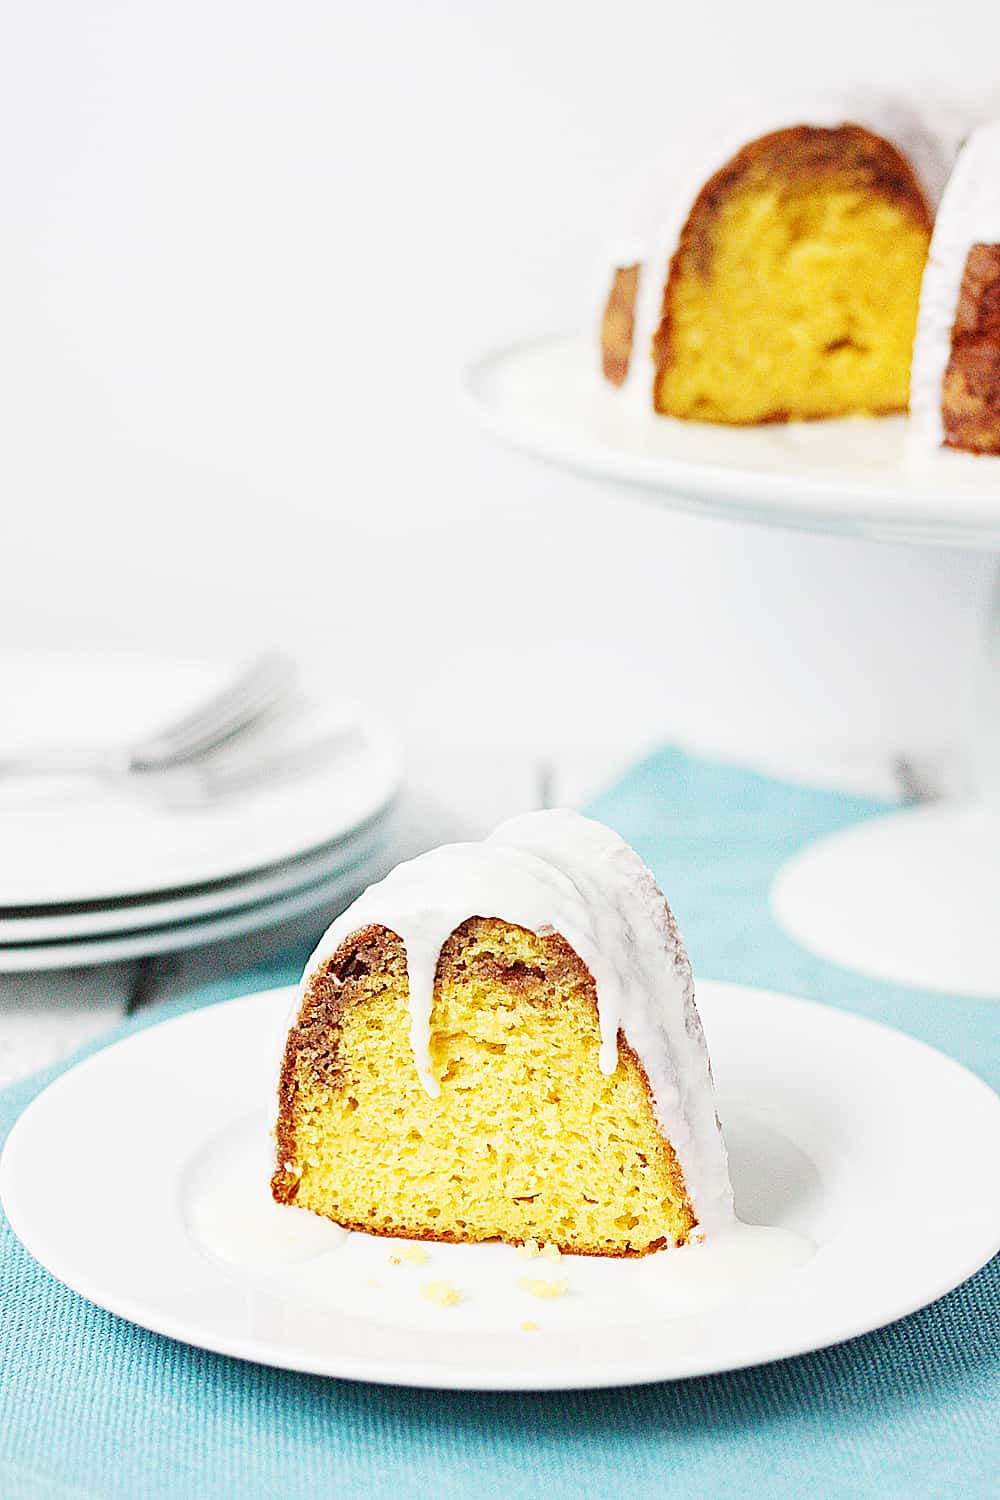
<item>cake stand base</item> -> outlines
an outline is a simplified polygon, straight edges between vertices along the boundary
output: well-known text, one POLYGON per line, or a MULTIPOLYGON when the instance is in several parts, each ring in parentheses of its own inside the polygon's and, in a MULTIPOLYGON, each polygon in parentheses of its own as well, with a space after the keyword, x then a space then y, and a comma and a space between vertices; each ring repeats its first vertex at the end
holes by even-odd
POLYGON ((1000 999, 1000 814, 980 804, 936 804, 912 808, 867 821, 810 845, 782 867, 771 889, 771 907, 776 920, 796 942, 834 963, 880 979, 931 990, 1000 999))

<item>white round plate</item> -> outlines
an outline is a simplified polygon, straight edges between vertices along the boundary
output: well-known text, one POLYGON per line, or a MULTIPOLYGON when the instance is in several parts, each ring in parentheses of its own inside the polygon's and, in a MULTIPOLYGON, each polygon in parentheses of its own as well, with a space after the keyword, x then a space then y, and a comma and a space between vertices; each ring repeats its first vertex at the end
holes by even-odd
POLYGON ((132 933, 153 927, 173 926, 238 908, 247 908, 363 866, 386 844, 388 813, 379 816, 361 831, 305 857, 242 878, 148 901, 137 900, 62 909, 43 907, 28 915, 0 916, 0 947, 85 939, 132 933))
MULTIPOLYGON (((94 902, 222 881, 297 858, 351 834, 382 811, 398 790, 400 770, 398 749, 382 726, 356 704, 318 699, 310 732, 318 735, 353 724, 342 750, 302 775, 180 810, 135 778, 115 784, 66 777, 0 777, 0 908, 94 902)), ((3 704, 0 756, 35 743, 101 744, 154 730, 223 683, 227 668, 195 661, 92 654, 12 654, 0 656, 0 700, 3 704)))
POLYGON ((699 989, 741 1217, 809 1237, 811 1256, 750 1294, 725 1285, 695 1314, 672 1301, 672 1258, 701 1251, 669 1251, 637 1261, 564 1257, 558 1266, 525 1262, 510 1246, 429 1246, 426 1265, 391 1265, 394 1242, 336 1232, 303 1213, 306 1224, 331 1232, 330 1249, 298 1264, 227 1266, 204 1234, 206 1202, 251 1185, 267 1205, 266 1132, 291 991, 274 991, 235 1000, 163 1023, 107 1048, 60 1077, 31 1104, 14 1127, 0 1162, 0 1198, 17 1236, 49 1272, 91 1301, 143 1327, 227 1355, 317 1374, 428 1387, 526 1389, 608 1386, 717 1372, 809 1351, 879 1327, 937 1298, 983 1266, 1000 1244, 1000 1207, 995 1166, 1000 1150, 1000 1098, 958 1064, 911 1038, 837 1010, 761 991, 705 982, 699 989), (525 1273, 566 1280, 567 1296, 540 1302, 518 1286, 525 1273), (467 1292, 458 1306, 442 1307, 420 1295, 423 1284, 440 1278, 467 1292), (111 1140, 116 1181, 128 1189, 93 1196, 111 1140), (927 1194, 937 1183, 942 1197, 930 1213, 927 1194))
POLYGON ((96 966, 198 948, 273 927, 314 912, 329 912, 330 919, 370 882, 386 873, 380 845, 376 844, 365 858, 348 869, 285 894, 212 917, 84 940, 0 946, 0 974, 25 973, 96 966))
POLYGON ((683 422, 638 410, 599 375, 594 336, 562 336, 523 342, 478 361, 466 374, 463 392, 467 411, 498 438, 533 455, 593 477, 621 481, 655 491, 664 505, 741 520, 899 540, 994 550, 1000 548, 1000 460, 950 452, 927 456, 918 465, 906 461, 906 419, 855 419, 739 428, 683 422))

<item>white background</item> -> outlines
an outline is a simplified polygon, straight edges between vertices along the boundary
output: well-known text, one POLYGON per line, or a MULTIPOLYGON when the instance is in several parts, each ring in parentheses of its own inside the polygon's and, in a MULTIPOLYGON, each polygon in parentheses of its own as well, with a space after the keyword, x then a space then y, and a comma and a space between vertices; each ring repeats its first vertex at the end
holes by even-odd
POLYGON ((661 513, 637 497, 546 469, 495 448, 456 415, 452 393, 464 361, 499 341, 588 322, 595 257, 621 188, 683 149, 688 124, 773 89, 839 80, 977 88, 1000 55, 1000 9, 994 3, 842 0, 834 7, 784 3, 450 3, 75 3, 38 0, 5 9, 0 44, 0 627, 8 643, 106 641, 210 651, 273 638, 325 653, 331 683, 378 700, 411 745, 566 747, 651 732, 740 754, 775 747, 939 748, 960 739, 986 559, 776 533, 661 513))

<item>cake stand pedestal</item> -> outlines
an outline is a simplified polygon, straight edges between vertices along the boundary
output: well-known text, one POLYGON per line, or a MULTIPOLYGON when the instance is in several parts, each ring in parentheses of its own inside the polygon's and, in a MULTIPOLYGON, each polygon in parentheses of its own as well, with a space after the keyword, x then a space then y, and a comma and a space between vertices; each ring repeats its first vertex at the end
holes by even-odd
MULTIPOLYGON (((462 397, 467 412, 497 438, 517 448, 590 477, 636 485, 663 506, 764 524, 914 544, 971 548, 1000 555, 1000 462, 945 452, 914 463, 907 456, 905 419, 843 421, 744 429, 680 423, 637 410, 597 376, 592 339, 574 336, 542 339, 509 348, 478 362, 467 374, 462 397)), ((882 979, 918 987, 1000 999, 1000 571, 991 598, 978 675, 976 732, 971 754, 973 795, 968 802, 923 805, 872 819, 811 845, 784 865, 770 893, 775 918, 798 943, 835 963, 882 979)))
POLYGON ((776 920, 802 945, 830 960, 877 977, 931 989, 1000 999, 1000 621, 1000 569, 991 591, 978 665, 973 739, 969 755, 973 792, 968 802, 921 805, 865 822, 813 844, 783 866, 771 889, 771 907, 776 920))

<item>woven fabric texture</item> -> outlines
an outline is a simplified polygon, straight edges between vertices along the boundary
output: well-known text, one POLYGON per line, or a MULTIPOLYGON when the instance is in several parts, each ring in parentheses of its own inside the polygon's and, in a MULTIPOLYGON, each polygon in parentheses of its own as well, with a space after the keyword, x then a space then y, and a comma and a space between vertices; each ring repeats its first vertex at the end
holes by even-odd
MULTIPOLYGON (((534 1497, 563 1500, 628 1493, 650 1497, 890 1497, 995 1496, 1000 1467, 1000 1260, 932 1306, 886 1329, 816 1354, 727 1375, 607 1392, 528 1394, 439 1393, 356 1385, 267 1369, 199 1351, 145 1332, 89 1305, 34 1265, 0 1215, 0 1497, 4 1500, 224 1500, 317 1500, 321 1497, 534 1497)), ((789 991, 887 1021, 949 1052, 996 1086, 1000 1083, 1000 1005, 954 996, 930 995, 861 979, 804 953, 779 932, 767 911, 767 885, 785 858, 811 839, 884 809, 869 800, 794 786, 666 749, 641 763, 589 809, 636 844, 668 892, 700 975, 789 991)), ((139 1016, 114 1033, 115 1038, 181 1010, 294 979, 300 955, 139 1016)), ((4 1138, 20 1111, 61 1068, 0 1093, 0 1138, 4 1138)))

